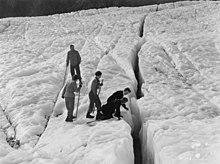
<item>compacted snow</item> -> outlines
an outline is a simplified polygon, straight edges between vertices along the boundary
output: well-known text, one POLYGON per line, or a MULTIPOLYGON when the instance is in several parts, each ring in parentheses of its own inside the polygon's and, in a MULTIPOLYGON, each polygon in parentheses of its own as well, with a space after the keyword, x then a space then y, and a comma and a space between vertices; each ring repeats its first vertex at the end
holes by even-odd
POLYGON ((113 8, 97 10, 90 10, 51 16, 39 17, 9 18, 0 20, 0 128, 0 163, 5 164, 34 164, 45 163, 58 164, 71 163, 84 164, 89 163, 130 164, 134 163, 133 137, 139 137, 141 141, 143 163, 168 164, 194 164, 198 163, 215 164, 219 163, 220 141, 219 115, 220 111, 220 69, 219 38, 220 24, 218 24, 220 7, 218 2, 180 2, 135 8, 113 8), (129 87, 132 92, 128 97, 130 101, 126 104, 129 108, 129 112, 121 108, 123 119, 119 121, 115 118, 98 122, 89 126, 85 117, 89 104, 88 94, 90 84, 96 70, 102 71, 104 82, 100 96, 103 105, 113 92, 129 87), (70 77, 69 68, 65 68, 66 55, 69 49, 70 44, 74 44, 82 57, 81 70, 83 85, 80 95, 78 118, 72 123, 65 122, 66 112, 64 101, 61 97, 62 88, 70 77), (19 144, 13 144, 12 141, 19 141, 19 144))
POLYGON ((138 100, 139 106, 141 108, 142 118, 144 123, 141 134, 142 139, 147 138, 142 144, 142 150, 147 153, 143 160, 147 163, 154 161, 155 164, 197 164, 216 164, 220 162, 219 154, 220 152, 220 116, 220 66, 219 39, 219 9, 220 5, 198 5, 185 8, 174 9, 150 14, 145 20, 144 35, 147 41, 141 48, 139 55, 139 65, 143 80, 142 90, 144 97, 138 100))

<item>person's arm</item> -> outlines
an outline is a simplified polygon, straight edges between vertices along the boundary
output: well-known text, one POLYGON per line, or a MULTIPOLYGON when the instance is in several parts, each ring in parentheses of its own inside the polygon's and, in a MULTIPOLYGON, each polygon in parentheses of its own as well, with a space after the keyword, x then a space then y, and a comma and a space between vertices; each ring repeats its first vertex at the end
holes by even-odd
POLYGON ((126 104, 122 104, 122 105, 124 108, 124 109, 128 110, 128 107, 127 109, 126 104))
POLYGON ((81 61, 81 57, 79 53, 80 52, 76 52, 78 53, 78 62, 80 65, 81 61))
POLYGON ((69 63, 69 53, 67 53, 66 63, 66 67, 68 67, 69 63))
POLYGON ((119 121, 120 120, 121 116, 122 118, 120 110, 121 102, 120 104, 119 100, 115 100, 117 101, 115 105, 115 109, 116 109, 115 114, 116 118, 117 116, 119 121))

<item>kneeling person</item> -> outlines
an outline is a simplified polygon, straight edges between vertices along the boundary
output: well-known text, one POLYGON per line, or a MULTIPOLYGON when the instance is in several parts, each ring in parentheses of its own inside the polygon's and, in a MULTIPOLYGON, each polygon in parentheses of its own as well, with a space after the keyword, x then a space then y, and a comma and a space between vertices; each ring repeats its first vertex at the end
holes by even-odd
MULTIPOLYGON (((127 96, 130 92, 131 94, 131 92, 130 88, 125 88, 124 90, 120 90, 115 92, 107 99, 107 103, 108 103, 117 99, 122 99, 126 94, 127 96)), ((122 105, 127 111, 127 106, 126 108, 125 104, 122 104, 122 105)))
MULTIPOLYGON (((113 113, 114 115, 114 116, 118 117, 118 119, 119 121, 121 116, 122 118, 120 111, 120 107, 121 105, 125 105, 126 102, 128 102, 128 99, 124 97, 121 99, 116 99, 110 102, 109 102, 101 107, 101 111, 102 115, 99 113, 98 115, 97 113, 96 120, 104 120, 108 119, 113 118, 113 113)), ((127 110, 129 109, 127 108, 126 108, 127 110)))

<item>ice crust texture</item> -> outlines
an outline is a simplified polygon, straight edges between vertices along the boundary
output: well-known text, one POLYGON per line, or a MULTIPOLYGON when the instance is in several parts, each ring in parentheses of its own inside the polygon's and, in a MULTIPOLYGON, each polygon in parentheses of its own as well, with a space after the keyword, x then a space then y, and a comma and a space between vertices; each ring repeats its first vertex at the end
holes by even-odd
MULTIPOLYGON (((87 163, 130 164, 134 163, 134 155, 132 134, 140 137, 142 148, 143 163, 150 164, 218 164, 220 160, 219 156, 220 150, 220 63, 220 26, 219 22, 220 10, 220 2, 179 2, 173 3, 133 8, 112 8, 88 10, 64 14, 40 17, 8 18, 0 20, 0 117, 0 164, 12 164, 27 163, 31 164, 48 163, 55 164, 72 163, 83 164, 87 163), (130 110, 126 111, 121 107, 123 120, 119 121, 115 119, 99 122, 94 126, 90 127, 85 124, 85 116, 89 103, 88 95, 90 82, 96 70, 101 70, 105 79, 100 96, 102 103, 106 103, 107 97, 115 91, 130 87, 132 91, 127 104, 130 110), (66 54, 70 44, 74 44, 82 56, 81 70, 83 81, 78 116, 78 120, 72 124, 64 122, 66 115, 65 105, 60 93, 64 84, 66 54), (19 149, 12 148, 6 141, 10 136, 20 140, 21 145, 19 149), (137 99, 138 85, 143 97, 137 99)), ((69 72, 66 79, 70 79, 69 72)))

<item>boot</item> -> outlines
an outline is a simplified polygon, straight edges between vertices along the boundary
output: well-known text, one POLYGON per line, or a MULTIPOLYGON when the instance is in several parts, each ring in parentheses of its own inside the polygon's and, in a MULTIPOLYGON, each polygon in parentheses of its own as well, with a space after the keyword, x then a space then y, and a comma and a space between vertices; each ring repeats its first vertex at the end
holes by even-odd
POLYGON ((68 122, 73 122, 72 118, 71 117, 67 117, 65 121, 68 122))
POLYGON ((101 115, 100 111, 98 111, 96 116, 96 120, 102 120, 103 118, 102 113, 101 115))
POLYGON ((94 116, 93 116, 88 113, 86 116, 86 118, 94 118, 94 116))
POLYGON ((76 118, 76 116, 72 116, 69 118, 74 119, 76 118))

